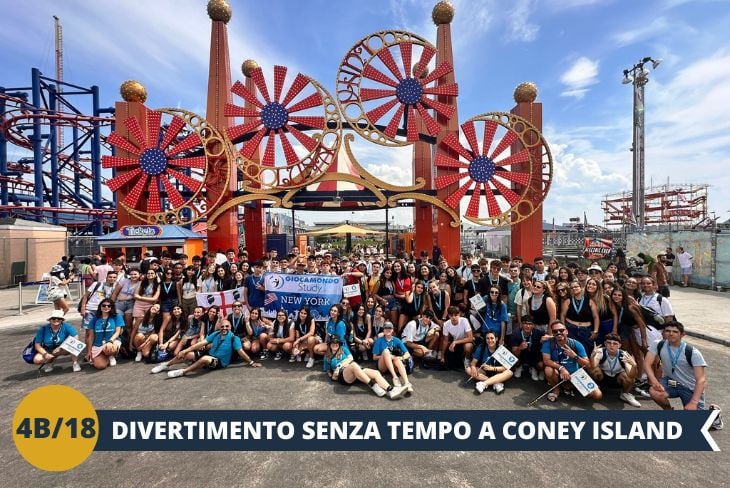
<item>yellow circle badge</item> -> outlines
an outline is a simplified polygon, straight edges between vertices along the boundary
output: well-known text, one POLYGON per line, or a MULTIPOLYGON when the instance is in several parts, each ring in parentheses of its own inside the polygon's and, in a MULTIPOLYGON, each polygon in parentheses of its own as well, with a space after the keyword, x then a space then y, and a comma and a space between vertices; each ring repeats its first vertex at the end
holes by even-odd
POLYGON ((48 471, 65 471, 73 468, 84 462, 94 449, 98 438, 98 418, 92 403, 80 392, 70 387, 59 385, 51 385, 39 388, 26 395, 16 409, 13 418, 13 439, 18 450, 25 460, 36 468, 48 471))

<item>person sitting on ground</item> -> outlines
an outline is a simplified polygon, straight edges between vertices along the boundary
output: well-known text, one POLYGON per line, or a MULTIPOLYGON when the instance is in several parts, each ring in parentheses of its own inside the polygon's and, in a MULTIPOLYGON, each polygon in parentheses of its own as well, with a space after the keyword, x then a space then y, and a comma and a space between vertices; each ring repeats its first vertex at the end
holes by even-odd
MULTIPOLYGON (((311 315, 309 307, 304 306, 297 312, 297 316, 294 322, 295 330, 295 340, 293 344, 292 354, 289 362, 301 362, 303 357, 303 353, 309 352, 310 356, 312 355, 314 346, 315 345, 324 341, 324 332, 317 334, 316 325, 314 319, 311 315)), ((307 357, 307 364, 309 364, 310 359, 307 357)), ((314 362, 312 356, 312 366, 307 367, 312 367, 314 362)))
MULTIPOLYGON (((36 352, 33 358, 33 363, 39 365, 44 364, 43 371, 47 373, 51 372, 54 368, 53 362, 60 356, 71 354, 60 347, 67 337, 77 337, 78 333, 74 327, 64 321, 64 315, 62 310, 54 310, 47 319, 48 323, 40 327, 36 334, 34 347, 36 352)), ((77 356, 72 355, 73 371, 77 372, 81 371, 77 356)))
POLYGON ((504 390, 504 383, 513 376, 513 372, 500 364, 494 355, 499 345, 497 337, 494 331, 490 329, 485 333, 484 340, 477 348, 471 361, 470 366, 466 368, 467 374, 476 381, 475 386, 476 391, 480 394, 493 385, 494 389, 497 394, 501 394, 504 390))
MULTIPOLYGON (((352 320, 350 325, 353 336, 354 343, 352 348, 361 359, 367 359, 369 351, 371 350, 374 340, 372 337, 372 329, 371 318, 367 311, 366 307, 362 303, 354 306, 352 320)), ((368 302, 372 299, 368 297, 368 302)))
POLYGON ((459 309, 454 306, 449 306, 448 313, 449 319, 443 324, 440 353, 441 357, 440 360, 442 364, 456 367, 460 358, 463 358, 464 368, 468 368, 471 364, 470 360, 473 349, 473 335, 471 327, 468 320, 464 317, 460 316, 459 309), (447 349, 449 353, 449 358, 447 358, 447 349))
MULTIPOLYGON (((567 336, 568 330, 562 322, 556 321, 549 325, 553 337, 542 344, 542 354, 545 367, 545 374, 548 384, 554 389, 547 395, 548 401, 554 402, 558 399, 559 391, 555 387, 562 382, 570 382, 571 374, 591 364, 582 344, 578 341, 567 336)), ((603 397, 600 389, 596 389, 589 396, 595 400, 599 400, 603 397)), ((564 393, 569 396, 574 396, 573 388, 564 388, 564 393)))
POLYGON ((339 305, 333 305, 330 309, 329 314, 330 316, 326 324, 326 332, 325 343, 316 345, 314 351, 316 354, 324 356, 328 350, 328 341, 331 336, 337 336, 340 340, 344 349, 349 349, 347 346, 347 337, 348 329, 343 318, 343 308, 339 305))
POLYGON ((186 324, 181 328, 179 339, 173 351, 173 355, 176 357, 181 350, 190 346, 191 345, 203 340, 204 337, 201 332, 202 330, 202 319, 205 313, 204 308, 200 306, 196 306, 193 310, 193 314, 186 318, 186 324))
POLYGON ((251 352, 254 355, 260 353, 260 359, 269 359, 269 353, 267 346, 269 338, 269 332, 271 328, 271 322, 267 319, 262 317, 261 308, 253 308, 250 312, 246 327, 248 336, 247 338, 250 343, 250 349, 247 349, 244 343, 244 349, 251 352))
POLYGON ((87 360, 98 370, 104 369, 108 366, 116 366, 116 356, 121 346, 121 337, 123 329, 125 325, 123 315, 116 311, 115 303, 110 299, 103 299, 99 305, 99 309, 91 323, 87 335, 87 360))
POLYGON ((168 371, 168 377, 173 378, 182 376, 204 367, 211 370, 226 368, 230 363, 234 350, 249 367, 259 368, 261 364, 254 361, 243 350, 240 338, 231 333, 231 324, 225 320, 220 324, 220 328, 209 335, 204 339, 180 351, 174 358, 169 361, 161 363, 152 369, 151 373, 155 374, 168 370, 173 365, 187 361, 193 363, 186 368, 168 371))
POLYGON ((441 328, 433 322, 434 314, 432 310, 426 310, 423 314, 420 319, 415 319, 407 323, 404 329, 402 336, 406 346, 412 353, 414 357, 421 358, 436 358, 439 345, 440 332, 441 328))
POLYGON ((520 378, 524 367, 528 367, 532 380, 537 381, 544 379, 544 364, 542 360, 541 348, 544 341, 551 339, 551 337, 535 327, 532 318, 528 315, 522 317, 520 329, 514 332, 512 338, 512 352, 519 360, 514 370, 514 378, 520 378))
POLYGON ((159 344, 159 350, 171 353, 174 351, 187 325, 187 318, 183 314, 183 310, 181 305, 176 305, 172 307, 171 316, 166 328, 162 327, 160 331, 159 344))
POLYGON ((369 386, 377 396, 382 397, 387 395, 390 399, 394 399, 402 395, 406 390, 404 386, 396 387, 391 386, 383 377, 379 371, 369 368, 361 368, 353 359, 349 350, 336 334, 328 337, 327 350, 325 357, 325 370, 332 381, 335 381, 344 386, 349 386, 359 381, 369 386))
POLYGON ((269 351, 275 353, 274 360, 281 360, 284 354, 291 354, 293 345, 295 338, 295 331, 294 322, 288 318, 288 315, 285 309, 279 309, 277 313, 272 325, 271 336, 267 344, 269 351))
POLYGON ((595 348, 591 357, 590 375, 604 388, 621 388, 620 400, 640 409, 641 405, 632 394, 638 370, 635 360, 629 353, 621 349, 621 337, 614 333, 610 333, 605 336, 604 347, 595 348))
POLYGON ((413 360, 405 344, 398 338, 393 336, 394 326, 391 322, 385 322, 384 327, 384 335, 378 338, 373 345, 373 359, 377 361, 378 369, 381 373, 389 372, 393 379, 393 383, 396 387, 401 386, 406 387, 408 393, 413 393, 413 388, 408 378, 413 369, 413 360))
POLYGON ((159 340, 159 332, 162 325, 162 317, 160 303, 155 303, 145 314, 140 324, 134 325, 130 338, 130 349, 137 349, 137 354, 135 358, 135 362, 141 362, 143 358, 149 358, 152 350, 159 340))

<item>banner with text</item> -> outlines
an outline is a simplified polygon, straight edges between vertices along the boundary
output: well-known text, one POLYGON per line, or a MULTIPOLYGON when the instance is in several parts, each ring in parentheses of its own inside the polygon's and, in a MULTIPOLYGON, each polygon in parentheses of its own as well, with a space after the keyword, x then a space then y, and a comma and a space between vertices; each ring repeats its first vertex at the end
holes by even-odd
POLYGON ((327 320, 329 316, 329 310, 332 305, 338 304, 343 295, 343 282, 340 276, 328 276, 308 274, 297 274, 265 273, 265 287, 266 293, 264 303, 264 317, 274 317, 278 309, 282 308, 286 310, 290 318, 294 319, 298 310, 305 306, 309 307, 314 320, 327 320))
POLYGON ((612 239, 606 238, 589 238, 584 238, 583 255, 586 259, 594 260, 608 258, 612 249, 612 239))

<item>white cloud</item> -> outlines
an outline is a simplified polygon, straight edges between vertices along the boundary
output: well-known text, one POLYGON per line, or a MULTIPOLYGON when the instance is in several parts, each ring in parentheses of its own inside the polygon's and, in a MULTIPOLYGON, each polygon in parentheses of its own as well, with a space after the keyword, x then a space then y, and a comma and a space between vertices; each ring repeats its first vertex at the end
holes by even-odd
POLYGON ((642 41, 653 38, 666 31, 670 28, 670 24, 665 17, 658 17, 648 24, 614 34, 612 38, 619 48, 642 41))
POLYGON ((561 81, 565 86, 565 90, 560 94, 563 96, 571 96, 580 99, 585 95, 591 85, 598 83, 598 71, 599 62, 590 60, 586 57, 579 57, 561 77, 561 81))
POLYGON ((514 5, 513 9, 508 13, 508 27, 509 25, 508 39, 521 42, 531 42, 535 40, 539 31, 539 26, 529 21, 534 15, 535 2, 532 0, 518 0, 514 5))

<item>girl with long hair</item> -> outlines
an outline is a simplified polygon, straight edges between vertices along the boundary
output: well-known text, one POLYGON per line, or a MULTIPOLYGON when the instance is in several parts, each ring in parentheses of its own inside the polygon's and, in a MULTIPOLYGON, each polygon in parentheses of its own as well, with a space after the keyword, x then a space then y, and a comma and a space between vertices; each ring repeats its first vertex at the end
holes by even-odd
POLYGON ((117 312, 113 300, 109 299, 104 299, 100 303, 95 316, 91 323, 87 332, 87 360, 98 370, 104 369, 108 366, 116 366, 116 356, 119 351, 121 344, 121 336, 124 325, 124 320, 121 314, 117 312))
POLYGON ((298 362, 302 361, 302 353, 309 351, 310 357, 313 357, 313 349, 316 344, 323 341, 324 337, 316 334, 316 325, 314 319, 311 314, 309 307, 305 306, 298 311, 294 322, 295 332, 295 339, 292 350, 291 362, 297 361, 298 362))
POLYGON ((271 333, 271 337, 268 342, 267 346, 270 352, 275 352, 274 360, 281 360, 284 354, 291 354, 293 345, 295 338, 295 328, 294 321, 290 320, 285 309, 279 309, 272 324, 271 333))
POLYGON ((138 351, 134 362, 140 362, 144 358, 148 358, 152 350, 159 340, 159 335, 162 324, 161 306, 156 302, 147 311, 139 324, 134 326, 132 332, 130 342, 131 349, 135 349, 138 351))
POLYGON ((133 318, 134 318, 133 327, 138 327, 153 304, 157 303, 160 294, 159 281, 157 274, 153 269, 149 269, 142 280, 134 293, 134 297, 133 318))
POLYGON ((361 359, 366 359, 373 343, 371 318, 367 311, 366 307, 361 304, 357 304, 353 310, 353 315, 349 325, 353 333, 354 345, 354 350, 361 359))
POLYGON ((484 319, 481 329, 481 335, 485 337, 489 330, 493 332, 500 342, 504 341, 507 319, 508 321, 507 307, 501 299, 501 291, 499 286, 495 285, 490 285, 487 296, 483 297, 486 306, 480 312, 484 319))
POLYGON ((163 326, 160 331, 159 344, 160 342, 159 349, 170 352, 174 351, 187 323, 187 318, 183 313, 183 308, 179 305, 175 305, 172 309, 169 320, 166 328, 163 326))
POLYGON ((429 308, 428 299, 428 295, 425 290, 425 284, 421 281, 416 281, 413 285, 405 294, 404 305, 399 316, 397 332, 399 335, 407 322, 421 316, 424 311, 429 308))
POLYGON ((547 334, 549 325, 557 319, 557 309, 556 304, 545 281, 536 281, 532 286, 531 291, 531 295, 528 299, 526 309, 533 321, 535 328, 547 334))
POLYGON ((196 295, 197 289, 197 282, 196 271, 192 266, 188 266, 183 273, 183 277, 180 283, 181 285, 181 305, 183 312, 183 316, 186 318, 192 314, 197 305, 196 295))
POLYGON ((611 333, 617 334, 618 330, 618 323, 616 311, 610 304, 610 297, 604 294, 599 281, 593 278, 589 278, 586 283, 586 295, 596 303, 599 317, 599 328, 598 335, 596 339, 596 344, 602 344, 606 334, 611 333))
POLYGON ((571 295, 569 299, 562 303, 560 321, 565 325, 568 331, 569 337, 579 341, 584 347, 589 357, 594 347, 594 341, 598 335, 599 325, 599 319, 598 310, 595 302, 591 298, 587 297, 583 289, 578 281, 573 281, 570 285, 571 295))

